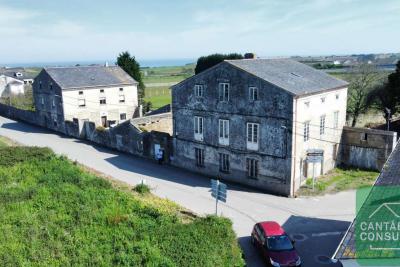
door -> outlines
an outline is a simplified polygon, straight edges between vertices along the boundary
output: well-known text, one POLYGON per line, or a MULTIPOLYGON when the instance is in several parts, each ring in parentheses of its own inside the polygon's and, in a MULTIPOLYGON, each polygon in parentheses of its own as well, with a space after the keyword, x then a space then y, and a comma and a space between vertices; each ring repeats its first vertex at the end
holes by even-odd
POLYGON ((102 116, 101 119, 102 125, 103 127, 107 127, 107 116, 102 116))

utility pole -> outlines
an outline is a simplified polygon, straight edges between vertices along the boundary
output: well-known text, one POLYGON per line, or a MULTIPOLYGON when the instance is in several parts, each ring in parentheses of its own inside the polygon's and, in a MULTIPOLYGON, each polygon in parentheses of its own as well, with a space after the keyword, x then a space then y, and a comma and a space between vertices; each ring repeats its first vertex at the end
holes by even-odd
POLYGON ((390 126, 391 114, 391 110, 389 108, 385 108, 385 113, 387 121, 387 131, 390 131, 390 126))

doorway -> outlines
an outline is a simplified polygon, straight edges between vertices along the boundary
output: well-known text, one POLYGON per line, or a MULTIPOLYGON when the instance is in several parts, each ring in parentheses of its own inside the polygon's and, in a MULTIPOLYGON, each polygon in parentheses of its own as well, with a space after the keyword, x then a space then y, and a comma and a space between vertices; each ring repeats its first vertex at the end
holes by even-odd
POLYGON ((107 127, 107 116, 102 116, 101 119, 102 125, 103 127, 107 127))

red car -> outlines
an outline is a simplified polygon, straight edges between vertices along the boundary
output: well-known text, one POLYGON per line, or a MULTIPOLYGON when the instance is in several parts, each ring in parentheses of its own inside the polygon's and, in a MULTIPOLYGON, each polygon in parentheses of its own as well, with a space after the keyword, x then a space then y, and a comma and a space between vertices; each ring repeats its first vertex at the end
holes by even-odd
POLYGON ((284 229, 276 222, 269 221, 265 222, 260 222, 255 225, 251 234, 251 243, 255 246, 261 251, 269 266, 280 267, 297 266, 301 266, 301 260, 298 254, 293 245, 294 243, 285 232, 284 229))

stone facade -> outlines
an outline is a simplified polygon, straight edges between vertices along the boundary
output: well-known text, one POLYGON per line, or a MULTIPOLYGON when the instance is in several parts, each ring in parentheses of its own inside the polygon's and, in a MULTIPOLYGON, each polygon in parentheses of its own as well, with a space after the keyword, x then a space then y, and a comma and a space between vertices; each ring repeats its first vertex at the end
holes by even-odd
POLYGON ((291 94, 272 85, 256 77, 227 64, 221 64, 212 69, 204 72, 174 87, 172 93, 172 106, 174 130, 174 159, 172 163, 177 166, 202 173, 209 176, 256 187, 275 194, 290 195, 291 173, 291 159, 292 142, 290 132, 292 128, 293 98, 291 94), (259 149, 255 151, 247 149, 247 123, 256 123, 260 125, 259 134, 259 149), (221 144, 219 140, 219 120, 229 120, 229 143, 221 144), (203 141, 194 139, 194 116, 203 117, 203 141), (229 95, 229 101, 219 101, 219 92, 218 87, 221 82, 230 84, 229 95), (248 159, 258 161, 257 178, 249 178, 246 166, 248 159), (229 171, 220 171, 220 152, 229 156, 229 171), (204 149, 204 166, 196 166, 196 148, 204 149), (249 100, 249 87, 258 87, 257 101, 249 100), (203 96, 195 96, 195 85, 203 85, 203 96))
MULTIPOLYGON (((312 93, 299 93, 284 89, 252 73, 227 62, 223 62, 177 85, 172 88, 172 99, 174 154, 173 164, 208 176, 251 186, 264 191, 287 196, 293 196, 304 180, 302 168, 310 168, 305 159, 308 149, 324 149, 324 158, 318 173, 325 173, 336 165, 337 154, 346 114, 347 84, 340 81, 338 88, 325 88, 322 84, 320 92, 314 88, 312 93), (221 140, 220 120, 228 121, 229 140, 221 140), (319 126, 317 135, 315 126, 311 131, 309 140, 304 141, 304 122, 319 126), (258 124, 256 146, 250 142, 248 132, 254 130, 249 124, 258 124), (225 101, 220 93, 222 84, 229 84, 229 100, 225 101), (320 126, 320 119, 323 114, 327 114, 324 124, 325 133, 321 136, 319 132, 320 126), (311 108, 307 111, 303 110, 304 102, 310 102, 311 108), (199 123, 203 125, 201 137, 197 132, 199 123), (254 87, 257 92, 255 101, 253 94, 254 87), (319 103, 323 97, 327 103, 319 103)), ((322 77, 322 83, 327 80, 335 85, 336 80, 313 70, 305 69, 311 76, 310 80, 322 77)), ((288 72, 289 78, 298 77, 304 81, 302 76, 288 72)), ((321 81, 312 81, 314 86, 321 81)), ((252 65, 249 60, 243 64, 252 65)), ((294 68, 299 69, 297 61, 294 68)), ((291 64, 289 60, 283 64, 291 64)), ((307 87, 306 81, 302 86, 307 87)))

